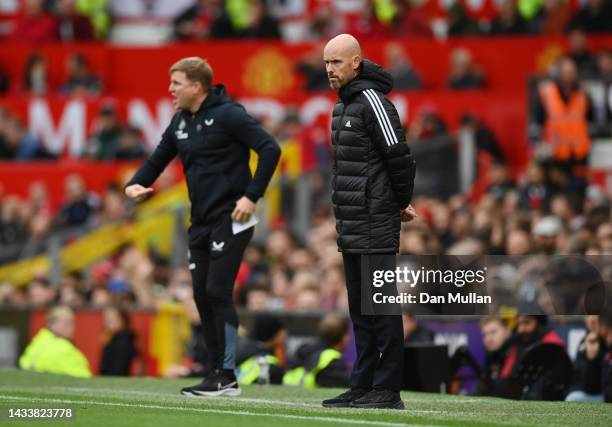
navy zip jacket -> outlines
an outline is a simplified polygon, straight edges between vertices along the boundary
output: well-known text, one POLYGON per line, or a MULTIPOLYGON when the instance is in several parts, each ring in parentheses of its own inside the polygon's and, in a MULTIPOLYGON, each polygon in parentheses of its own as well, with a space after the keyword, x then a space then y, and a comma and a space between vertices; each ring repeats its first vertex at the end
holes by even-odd
POLYGON ((244 107, 229 98, 223 85, 220 84, 213 86, 197 112, 180 110, 175 114, 152 155, 145 161, 127 185, 139 184, 149 188, 177 153, 182 161, 191 203, 191 214, 192 228, 205 228, 217 222, 222 215, 232 213, 237 200, 244 196, 255 202, 263 195, 277 165, 280 155, 280 148, 274 139, 245 111, 244 107), (255 150, 260 155, 256 171, 253 177, 249 168, 249 149, 255 150))

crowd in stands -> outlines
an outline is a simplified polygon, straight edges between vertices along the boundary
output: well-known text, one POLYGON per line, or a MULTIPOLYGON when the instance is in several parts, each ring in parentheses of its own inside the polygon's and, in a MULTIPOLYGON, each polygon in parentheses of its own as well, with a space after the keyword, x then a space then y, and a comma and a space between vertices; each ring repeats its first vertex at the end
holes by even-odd
POLYGON ((173 29, 167 32, 167 40, 196 40, 238 38, 301 40, 325 39, 342 32, 349 32, 358 37, 415 37, 480 35, 484 36, 534 34, 559 35, 577 26, 590 33, 612 32, 612 3, 608 0, 591 0, 576 3, 568 0, 506 0, 496 3, 484 17, 478 10, 472 11, 468 2, 457 1, 441 6, 404 0, 385 1, 367 0, 347 2, 340 0, 305 0, 290 2, 255 0, 146 0, 24 0, 22 10, 11 11, 16 17, 8 37, 16 41, 42 42, 57 41, 65 42, 103 40, 112 33, 113 27, 128 21, 149 22, 153 25, 162 23, 173 29))

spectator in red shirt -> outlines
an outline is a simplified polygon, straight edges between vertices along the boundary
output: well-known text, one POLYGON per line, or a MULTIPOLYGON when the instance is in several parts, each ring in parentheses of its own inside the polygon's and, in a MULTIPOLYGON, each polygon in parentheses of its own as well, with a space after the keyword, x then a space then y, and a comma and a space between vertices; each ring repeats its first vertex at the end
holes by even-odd
POLYGON ((57 40, 57 19, 44 10, 44 0, 26 0, 24 3, 24 14, 17 21, 12 36, 13 41, 30 42, 48 42, 57 40))

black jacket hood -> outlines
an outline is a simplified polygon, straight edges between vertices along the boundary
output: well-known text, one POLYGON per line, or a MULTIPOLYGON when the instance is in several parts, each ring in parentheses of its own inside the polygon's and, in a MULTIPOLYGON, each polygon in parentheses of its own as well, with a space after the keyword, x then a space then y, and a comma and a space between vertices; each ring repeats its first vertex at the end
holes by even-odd
POLYGON ((345 102, 349 100, 355 95, 366 89, 373 89, 382 93, 385 94, 389 93, 393 87, 393 77, 379 65, 369 60, 364 59, 361 64, 359 72, 356 78, 351 81, 339 90, 339 97, 345 102))
POLYGON ((217 84, 212 86, 208 92, 208 94, 204 101, 198 110, 202 110, 226 103, 231 102, 231 99, 227 93, 225 86, 222 84, 217 84))

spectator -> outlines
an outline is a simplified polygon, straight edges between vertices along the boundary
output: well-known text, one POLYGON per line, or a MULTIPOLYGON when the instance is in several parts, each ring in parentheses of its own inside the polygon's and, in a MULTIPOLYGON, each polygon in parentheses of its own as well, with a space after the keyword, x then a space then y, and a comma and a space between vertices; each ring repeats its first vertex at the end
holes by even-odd
POLYGON ((27 287, 27 291, 29 307, 35 309, 45 308, 54 302, 57 294, 55 289, 51 287, 49 282, 45 277, 35 278, 27 287))
POLYGON ((85 41, 90 41, 94 39, 94 34, 92 25, 88 17, 77 12, 76 0, 57 0, 56 5, 56 12, 58 21, 57 30, 58 34, 57 38, 62 42, 85 41))
POLYGON ((305 80, 305 90, 309 92, 321 91, 329 89, 329 83, 324 65, 321 60, 322 56, 322 47, 317 47, 317 48, 305 55, 296 67, 297 71, 303 75, 305 80))
POLYGON ((99 78, 89 72, 86 58, 82 55, 77 53, 69 56, 66 61, 67 77, 68 75, 67 81, 61 89, 62 94, 70 96, 96 96, 100 94, 101 90, 101 83, 99 78))
POLYGON ((10 83, 9 78, 7 74, 4 69, 0 66, 0 95, 4 95, 5 94, 9 91, 10 83))
POLYGON ((520 14, 518 12, 515 0, 504 0, 501 4, 498 16, 493 20, 489 34, 498 35, 523 34, 527 33, 527 25, 520 14))
POLYGON ((572 6, 570 0, 544 0, 542 3, 542 7, 538 13, 529 24, 531 32, 546 35, 559 35, 564 34, 568 24, 572 16, 572 6))
POLYGON ((465 8, 462 2, 454 2, 448 10, 448 35, 452 37, 459 36, 472 36, 480 34, 480 30, 477 22, 470 17, 465 8))
POLYGON ((61 207, 55 221, 57 226, 76 226, 85 224, 91 218, 99 205, 98 198, 93 194, 87 192, 82 178, 78 175, 69 175, 65 180, 66 201, 61 207))
POLYGON ((74 273, 63 276, 59 289, 58 296, 58 303, 72 308, 84 305, 85 301, 84 295, 81 288, 81 283, 82 279, 81 275, 77 273, 74 273))
POLYGON ((28 58, 26 62, 26 67, 23 78, 23 91, 32 95, 40 96, 48 94, 48 85, 47 66, 45 60, 41 53, 33 53, 28 58))
POLYGON ((601 374, 601 380, 603 396, 606 403, 612 403, 612 311, 609 299, 608 299, 606 308, 604 312, 600 317, 599 321, 600 325, 600 330, 599 334, 603 339, 605 343, 607 352, 606 353, 603 360, 603 364, 601 374))
POLYGON ((281 34, 279 24, 277 20, 272 16, 270 15, 264 0, 251 0, 251 22, 248 29, 245 34, 246 37, 258 39, 281 39, 281 34))
POLYGON ((24 14, 17 19, 12 34, 12 40, 18 42, 39 43, 57 41, 57 19, 45 11, 44 6, 45 0, 24 0, 24 14))
POLYGON ((0 242, 3 245, 15 245, 24 243, 27 238, 27 229, 21 217, 22 207, 20 200, 15 196, 10 196, 3 199, 0 208, 0 242))
MULTIPOLYGON (((507 356, 504 360, 499 376, 502 381, 509 379, 512 373, 520 364, 521 357, 525 354, 527 350, 538 344, 551 344, 559 346, 565 349, 565 345, 561 338, 548 326, 548 316, 539 314, 522 314, 517 316, 517 323, 515 335, 512 337, 507 356)), ((536 308, 529 304, 530 308, 525 307, 519 311, 523 312, 541 313, 540 309, 536 308)))
POLYGON ((197 40, 206 39, 211 36, 213 22, 223 13, 222 4, 221 0, 197 0, 194 4, 177 16, 174 21, 174 38, 180 40, 197 40))
POLYGON ((325 315, 318 324, 318 337, 317 342, 310 344, 305 344, 298 348, 291 368, 284 374, 283 385, 301 385, 307 388, 326 387, 333 387, 346 388, 349 383, 350 371, 341 354, 349 344, 349 334, 347 319, 333 315, 325 315))
POLYGON ((134 341, 136 337, 130 328, 129 318, 128 314, 124 311, 114 307, 109 307, 104 310, 103 315, 104 319, 105 339, 106 342, 103 348, 100 367, 100 375, 124 376, 128 376, 131 365, 137 352, 134 341))
POLYGON ((482 319, 480 323, 481 332, 485 349, 485 359, 484 368, 481 374, 480 379, 474 394, 489 396, 500 396, 503 394, 504 382, 501 378, 501 374, 509 352, 511 331, 502 318, 495 316, 490 316, 482 319))
POLYGON ((284 365, 285 344, 287 337, 287 332, 278 316, 263 313, 255 316, 249 337, 238 340, 236 360, 238 367, 238 373, 237 377, 240 384, 268 383, 275 384, 281 384, 285 372, 284 365))
POLYGON ((143 158, 146 154, 144 148, 144 143, 140 129, 130 126, 122 130, 114 158, 116 160, 138 160, 143 158))
POLYGON ((18 161, 26 161, 30 160, 50 158, 51 156, 43 146, 40 140, 23 127, 22 123, 18 119, 10 116, 4 123, 4 155, 8 155, 8 158, 18 161))
POLYGON ((472 55, 467 49, 459 47, 454 49, 451 54, 450 60, 451 68, 451 72, 448 83, 448 87, 452 89, 472 89, 484 87, 484 79, 482 73, 472 62, 472 55))
POLYGON ((588 41, 586 33, 581 29, 577 28, 569 31, 569 50, 567 56, 573 60, 577 68, 579 78, 583 79, 597 77, 597 63, 595 55, 588 49, 588 41))
POLYGON ((419 324, 416 318, 412 313, 404 312, 402 315, 402 319, 404 335, 404 345, 413 344, 434 343, 434 334, 430 330, 419 324))
POLYGON ((47 316, 47 326, 43 328, 36 334, 19 359, 19 365, 22 369, 45 373, 61 374, 79 377, 92 377, 87 359, 71 341, 75 331, 75 320, 73 311, 66 307, 59 306, 50 310, 47 316))
POLYGON ((114 107, 110 103, 102 106, 94 123, 94 129, 92 137, 88 140, 85 152, 86 156, 99 160, 110 161, 115 159, 122 136, 122 127, 114 107))
POLYGON ((588 0, 585 6, 575 15, 570 24, 570 28, 580 28, 588 33, 595 33, 608 32, 612 31, 612 3, 608 0, 588 0))
POLYGON ((457 155, 454 138, 447 132, 446 126, 439 115, 433 111, 426 110, 419 114, 411 129, 412 136, 414 140, 410 143, 411 151, 419 167, 416 175, 414 192, 415 196, 426 194, 433 197, 444 199, 457 192, 458 171, 457 155))
POLYGON ((413 68, 402 46, 398 43, 393 42, 386 45, 385 52, 387 63, 386 69, 392 76, 394 80, 394 87, 397 89, 422 89, 422 84, 421 79, 413 68))
POLYGON ((109 28, 111 24, 111 17, 109 11, 109 4, 112 0, 76 0, 77 8, 78 13, 82 14, 88 17, 93 27, 96 39, 105 39, 107 36, 109 28))
POLYGON ((529 234, 524 230, 517 228, 509 232, 506 240, 506 244, 505 251, 507 255, 514 256, 526 256, 534 252, 532 250, 533 247, 532 240, 529 234))
POLYGON ((494 161, 490 167, 488 176, 489 180, 489 184, 487 190, 487 194, 495 200, 501 201, 505 199, 508 194, 516 188, 510 176, 508 168, 505 164, 494 161))
POLYGON ((604 398, 602 392, 601 375, 604 359, 606 352, 606 344, 604 339, 599 335, 599 320, 597 315, 589 315, 585 317, 586 332, 579 345, 574 365, 574 378, 570 393, 566 397, 565 401, 580 401, 603 402, 604 398))
POLYGON ((536 121, 544 127, 543 136, 545 147, 550 151, 550 155, 557 165, 564 168, 568 173, 584 179, 587 173, 587 160, 591 147, 591 142, 589 134, 589 122, 593 120, 593 113, 592 104, 586 92, 580 85, 578 78, 576 65, 572 58, 566 57, 560 60, 558 78, 552 82, 544 82, 539 87, 539 101, 536 108, 536 121))

